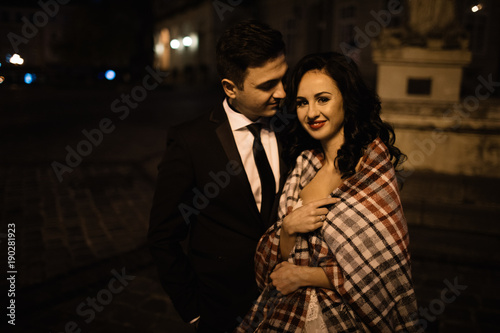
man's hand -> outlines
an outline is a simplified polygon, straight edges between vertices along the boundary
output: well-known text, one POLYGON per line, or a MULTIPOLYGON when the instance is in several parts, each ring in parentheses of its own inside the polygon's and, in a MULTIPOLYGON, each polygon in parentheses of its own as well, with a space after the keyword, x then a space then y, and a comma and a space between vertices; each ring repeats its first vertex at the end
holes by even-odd
POLYGON ((272 283, 281 294, 287 295, 302 287, 316 287, 330 289, 334 288, 330 280, 323 269, 324 268, 318 267, 298 266, 285 261, 278 264, 270 275, 272 283))
POLYGON ((272 278, 272 283, 281 294, 286 295, 291 293, 295 291, 302 286, 302 275, 303 267, 292 264, 285 261, 278 264, 270 275, 271 280, 272 278))

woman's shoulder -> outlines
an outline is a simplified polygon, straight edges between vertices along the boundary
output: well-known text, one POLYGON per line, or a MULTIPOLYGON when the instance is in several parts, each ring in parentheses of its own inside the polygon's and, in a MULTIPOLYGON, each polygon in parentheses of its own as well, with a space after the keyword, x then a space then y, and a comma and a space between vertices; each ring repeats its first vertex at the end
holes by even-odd
POLYGON ((305 163, 314 164, 318 161, 321 162, 324 160, 324 156, 322 152, 316 149, 307 149, 309 150, 305 150, 297 157, 296 162, 297 164, 301 163, 305 163))
POLYGON ((284 187, 290 186, 295 187, 298 183, 302 184, 310 179, 310 175, 315 173, 321 168, 323 159, 323 155, 319 152, 315 150, 311 149, 312 150, 305 150, 300 153, 295 162, 294 166, 290 168, 288 174, 287 183, 284 187))
POLYGON ((391 162, 391 156, 388 148, 381 138, 375 138, 365 149, 363 155, 358 163, 357 172, 364 170, 365 173, 374 168, 381 169, 379 168, 389 169, 393 169, 393 166, 391 162))
POLYGON ((382 157, 383 159, 388 158, 389 158, 389 150, 386 145, 380 137, 378 137, 370 143, 367 147, 365 151, 365 156, 372 156, 372 158, 376 156, 382 157))

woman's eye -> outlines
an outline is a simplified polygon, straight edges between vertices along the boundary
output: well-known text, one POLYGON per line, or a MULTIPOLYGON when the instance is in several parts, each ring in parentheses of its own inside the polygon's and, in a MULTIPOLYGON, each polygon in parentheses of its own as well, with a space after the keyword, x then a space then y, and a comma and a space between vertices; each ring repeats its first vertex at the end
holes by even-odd
POLYGON ((296 103, 297 107, 301 107, 307 104, 306 103, 305 101, 297 101, 296 103))
POLYGON ((325 103, 329 101, 329 98, 323 97, 319 97, 318 100, 318 102, 323 103, 325 103))

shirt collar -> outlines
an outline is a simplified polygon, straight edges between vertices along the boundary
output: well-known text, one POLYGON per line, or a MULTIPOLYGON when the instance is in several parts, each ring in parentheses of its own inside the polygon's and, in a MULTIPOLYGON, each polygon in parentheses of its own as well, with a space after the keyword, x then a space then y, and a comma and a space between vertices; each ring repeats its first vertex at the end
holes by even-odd
MULTIPOLYGON (((226 97, 223 102, 223 106, 226 113, 232 130, 234 131, 239 130, 246 127, 254 122, 241 113, 235 109, 228 103, 228 99, 226 97)), ((260 117, 256 122, 259 123, 263 123, 265 128, 268 123, 268 119, 264 117, 260 117)))

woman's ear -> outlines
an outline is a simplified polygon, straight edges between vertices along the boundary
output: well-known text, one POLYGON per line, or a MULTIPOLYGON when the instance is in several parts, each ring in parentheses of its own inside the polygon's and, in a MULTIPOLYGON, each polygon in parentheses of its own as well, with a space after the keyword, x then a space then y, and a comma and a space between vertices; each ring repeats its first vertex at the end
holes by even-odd
POLYGON ((228 79, 223 79, 221 82, 223 88, 225 93, 230 99, 234 99, 236 96, 236 90, 238 90, 238 89, 234 83, 234 82, 228 79))

